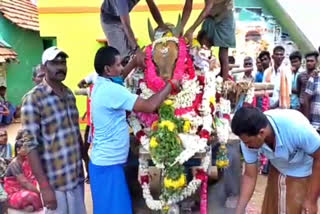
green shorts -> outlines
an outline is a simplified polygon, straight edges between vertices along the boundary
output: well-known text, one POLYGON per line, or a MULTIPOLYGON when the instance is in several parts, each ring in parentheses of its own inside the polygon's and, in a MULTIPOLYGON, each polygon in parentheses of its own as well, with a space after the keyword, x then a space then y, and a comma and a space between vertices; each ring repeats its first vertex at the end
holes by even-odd
POLYGON ((214 46, 219 47, 231 48, 235 48, 236 44, 235 31, 235 22, 234 15, 232 10, 230 10, 220 22, 216 21, 215 18, 211 17, 206 18, 202 25, 201 30, 206 32, 207 34, 214 46))

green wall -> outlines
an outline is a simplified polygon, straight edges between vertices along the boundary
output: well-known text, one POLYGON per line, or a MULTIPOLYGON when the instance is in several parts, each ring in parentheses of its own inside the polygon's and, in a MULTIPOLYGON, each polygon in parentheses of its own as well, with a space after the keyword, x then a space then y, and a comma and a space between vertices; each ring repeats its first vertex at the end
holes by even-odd
POLYGON ((32 80, 32 68, 37 64, 41 63, 41 57, 43 50, 43 43, 40 37, 39 32, 35 32, 30 30, 26 30, 18 27, 14 24, 5 18, 0 14, 0 31, 5 41, 7 41, 17 53, 19 62, 17 63, 11 63, 7 65, 7 94, 8 100, 12 103, 16 105, 21 104, 21 99, 26 92, 27 92, 34 86, 32 80))

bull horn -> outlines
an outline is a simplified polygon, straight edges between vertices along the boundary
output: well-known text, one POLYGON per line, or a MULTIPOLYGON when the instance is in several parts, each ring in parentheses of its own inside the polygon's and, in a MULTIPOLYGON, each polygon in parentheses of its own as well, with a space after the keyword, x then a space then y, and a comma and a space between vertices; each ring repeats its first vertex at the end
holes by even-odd
POLYGON ((150 41, 153 42, 154 40, 154 31, 149 18, 148 19, 148 30, 150 41))
POLYGON ((177 23, 176 27, 171 31, 173 31, 173 35, 176 37, 180 37, 180 35, 182 30, 181 27, 182 29, 181 20, 181 15, 179 14, 177 23))

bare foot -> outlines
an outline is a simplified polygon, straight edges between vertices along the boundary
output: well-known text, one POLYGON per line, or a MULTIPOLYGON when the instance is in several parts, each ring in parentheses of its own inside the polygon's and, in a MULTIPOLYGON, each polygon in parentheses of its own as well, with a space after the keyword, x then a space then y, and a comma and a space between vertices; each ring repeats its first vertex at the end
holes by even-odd
POLYGON ((33 212, 34 210, 33 206, 31 205, 27 206, 23 209, 25 212, 33 212))

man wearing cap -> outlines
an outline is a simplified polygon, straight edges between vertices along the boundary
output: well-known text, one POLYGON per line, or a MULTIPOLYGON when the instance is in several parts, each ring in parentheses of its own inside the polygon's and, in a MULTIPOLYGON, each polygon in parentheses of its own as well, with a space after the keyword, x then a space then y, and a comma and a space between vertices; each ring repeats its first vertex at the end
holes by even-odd
POLYGON ((65 86, 62 82, 66 77, 67 71, 66 59, 69 56, 64 52, 56 47, 51 47, 44 51, 42 58, 42 64, 45 72, 45 76, 42 82, 26 94, 23 99, 22 110, 22 126, 25 131, 24 141, 24 145, 28 150, 28 156, 32 170, 39 184, 42 198, 46 208, 45 213, 56 213, 81 214, 86 213, 84 202, 84 181, 83 168, 81 158, 81 151, 82 141, 78 121, 79 117, 77 108, 75 98, 70 89, 65 86))

